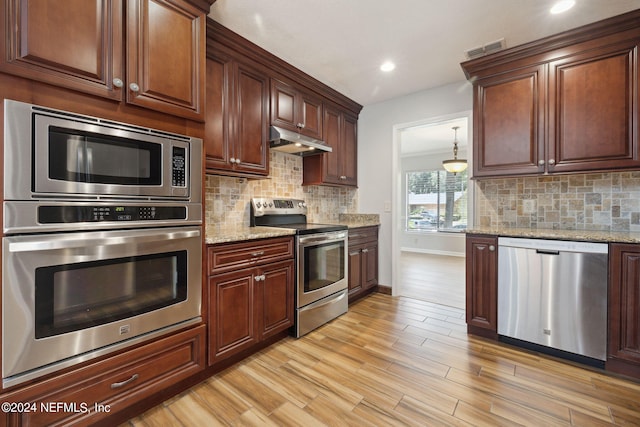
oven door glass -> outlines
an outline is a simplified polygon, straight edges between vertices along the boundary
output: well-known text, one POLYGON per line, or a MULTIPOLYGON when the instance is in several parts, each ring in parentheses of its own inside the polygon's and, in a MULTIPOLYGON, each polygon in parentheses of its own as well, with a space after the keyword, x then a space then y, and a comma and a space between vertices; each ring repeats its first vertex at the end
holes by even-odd
POLYGON ((48 150, 49 156, 48 163, 49 179, 82 183, 131 185, 160 185, 162 181, 162 144, 141 141, 109 135, 97 134, 89 132, 55 126, 48 126, 48 150))
POLYGON ((98 261, 42 267, 35 269, 35 338, 38 339, 83 329, 119 320, 159 309, 185 300, 187 296, 187 251, 111 259, 104 261, 98 261))
POLYGON ((304 278, 304 292, 306 293, 321 289, 331 285, 345 278, 345 240, 309 246, 304 247, 304 278))

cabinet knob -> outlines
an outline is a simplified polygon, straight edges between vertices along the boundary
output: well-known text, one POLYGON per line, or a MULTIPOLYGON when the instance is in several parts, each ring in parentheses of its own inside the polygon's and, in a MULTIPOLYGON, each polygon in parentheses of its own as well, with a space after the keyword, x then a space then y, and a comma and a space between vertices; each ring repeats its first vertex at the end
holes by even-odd
POLYGON ((113 82, 114 87, 121 88, 123 87, 124 83, 120 78, 114 78, 112 82, 113 82))
POLYGON ((242 161, 238 158, 236 158, 235 161, 236 164, 240 164, 241 162, 242 161))
POLYGON ((368 249, 362 249, 362 253, 368 253, 368 249))
POLYGON ((343 175, 344 176, 340 176, 341 181, 342 180, 346 180, 347 178, 347 177, 343 175))
POLYGON ((549 165, 553 165, 555 164, 555 160, 553 159, 549 159, 548 163, 549 165))
POLYGON ((229 159, 230 163, 235 163, 236 161, 236 159, 232 157, 229 159))
POLYGON ((489 251, 493 252, 494 250, 495 252, 495 247, 494 245, 490 245, 489 247, 489 251))
POLYGON ((140 88, 138 84, 134 83, 130 83, 129 88, 132 92, 139 92, 140 88))
POLYGON ((297 128, 302 129, 305 127, 304 123, 299 123, 295 126, 297 126, 297 128))
POLYGON ((266 277, 263 273, 263 275, 259 275, 255 276, 254 280, 257 282, 259 281, 263 281, 267 278, 266 277))
POLYGON ((545 162, 545 160, 542 160, 542 159, 538 161, 538 165, 540 166, 544 166, 545 162))

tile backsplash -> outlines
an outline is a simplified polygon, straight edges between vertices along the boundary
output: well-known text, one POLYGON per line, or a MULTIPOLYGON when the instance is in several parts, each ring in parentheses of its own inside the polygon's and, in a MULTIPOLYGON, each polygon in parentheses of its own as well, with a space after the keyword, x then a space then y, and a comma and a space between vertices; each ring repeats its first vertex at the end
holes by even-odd
POLYGON ((340 214, 357 212, 357 189, 349 188, 322 186, 302 186, 303 166, 301 157, 294 155, 271 151, 270 156, 270 176, 265 179, 252 179, 207 175, 205 181, 205 220, 209 229, 220 230, 249 226, 249 204, 252 197, 269 197, 296 198, 305 200, 308 207, 308 222, 337 222, 340 214))
POLYGON ((566 175, 493 179, 477 181, 476 206, 476 225, 484 227, 509 227, 541 229, 621 231, 640 232, 640 171, 566 175))

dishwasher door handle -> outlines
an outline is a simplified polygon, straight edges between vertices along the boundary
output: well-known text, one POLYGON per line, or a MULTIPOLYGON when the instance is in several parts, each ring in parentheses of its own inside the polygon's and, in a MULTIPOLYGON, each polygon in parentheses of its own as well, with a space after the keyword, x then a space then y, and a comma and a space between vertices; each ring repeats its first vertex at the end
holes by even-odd
POLYGON ((560 253, 560 251, 554 250, 543 250, 537 249, 536 252, 538 254, 555 255, 559 255, 560 253))

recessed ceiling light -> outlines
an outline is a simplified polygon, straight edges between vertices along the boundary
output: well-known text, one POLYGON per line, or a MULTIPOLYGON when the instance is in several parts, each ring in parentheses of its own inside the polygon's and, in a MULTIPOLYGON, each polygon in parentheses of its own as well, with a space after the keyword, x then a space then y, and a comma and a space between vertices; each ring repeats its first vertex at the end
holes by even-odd
POLYGON ((561 0, 556 2, 550 10, 551 14, 557 14, 562 13, 572 8, 575 4, 575 0, 561 0))
POLYGON ((390 61, 386 61, 380 66, 380 70, 384 72, 389 72, 395 69, 396 65, 392 62, 390 61))

